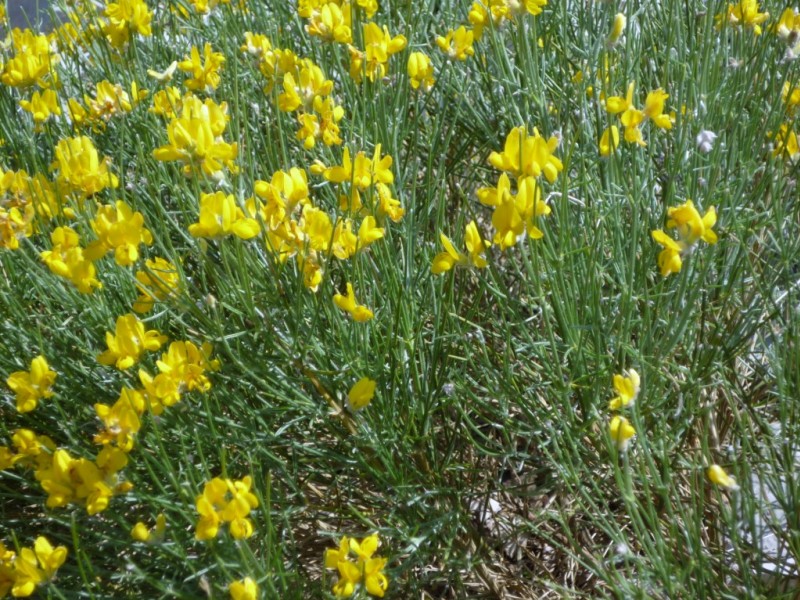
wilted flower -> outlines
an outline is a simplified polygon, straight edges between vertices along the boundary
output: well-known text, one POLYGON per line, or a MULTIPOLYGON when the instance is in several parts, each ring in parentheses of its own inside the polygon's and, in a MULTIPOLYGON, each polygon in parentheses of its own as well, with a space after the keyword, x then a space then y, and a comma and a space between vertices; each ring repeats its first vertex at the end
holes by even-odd
POLYGON ((698 149, 701 153, 708 154, 713 150, 714 143, 718 136, 716 133, 708 130, 702 130, 696 137, 696 144, 698 149))

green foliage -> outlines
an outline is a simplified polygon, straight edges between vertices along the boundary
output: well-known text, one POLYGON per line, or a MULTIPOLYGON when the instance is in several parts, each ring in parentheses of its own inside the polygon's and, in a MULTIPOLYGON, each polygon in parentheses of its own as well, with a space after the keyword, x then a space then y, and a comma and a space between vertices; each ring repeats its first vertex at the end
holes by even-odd
MULTIPOLYGON (((7 547, 30 545, 39 534, 68 549, 68 558, 45 593, 62 598, 189 598, 226 593, 229 582, 249 575, 269 599, 329 596, 337 572, 324 570, 323 553, 344 535, 362 537, 379 531, 389 579, 388 597, 541 597, 552 595, 675 598, 791 597, 780 576, 764 575, 765 561, 798 571, 798 402, 800 395, 800 215, 796 161, 772 151, 780 125, 797 126, 782 96, 783 84, 798 85, 797 63, 784 59, 788 44, 771 30, 781 8, 773 2, 763 33, 714 21, 725 3, 627 2, 625 35, 613 49, 606 42, 618 6, 613 2, 552 2, 536 17, 524 13, 485 29, 471 59, 449 62, 433 40, 467 21, 467 2, 385 2, 371 20, 408 39, 406 48, 389 59, 386 76, 356 84, 348 74, 349 48, 308 35, 292 3, 221 4, 203 17, 187 2, 149 3, 153 35, 136 35, 120 49, 96 35, 77 51, 62 50, 60 101, 91 95, 100 80, 150 89, 149 97, 101 127, 83 129, 121 181, 95 197, 105 205, 121 199, 141 214, 154 239, 134 267, 118 266, 111 253, 95 263, 103 288, 88 296, 48 270, 40 258, 55 227, 71 225, 92 241, 91 210, 36 223, 17 251, 0 247, 0 374, 3 380, 42 353, 58 374, 53 395, 30 413, 16 413, 11 391, 1 390, 0 445, 22 427, 50 437, 73 456, 97 456, 95 403, 113 404, 123 387, 141 387, 137 370, 155 373, 161 351, 142 354, 141 364, 123 372, 97 363, 106 335, 137 298, 135 274, 146 258, 163 257, 177 266, 185 290, 142 318, 172 341, 210 342, 219 365, 208 392, 190 391, 158 417, 146 411, 123 477, 134 486, 94 517, 78 504, 50 509, 32 470, 10 468, 0 473, 0 517, 7 547), (400 222, 383 219, 384 237, 346 261, 327 254, 318 291, 306 289, 300 260, 279 260, 263 232, 253 239, 195 239, 187 228, 198 220, 200 194, 222 190, 244 208, 257 180, 269 181, 275 171, 341 164, 343 147, 371 156, 376 145, 393 158, 393 191, 406 211, 400 222), (460 249, 470 220, 491 241, 492 211, 477 201, 476 190, 496 185, 499 173, 487 160, 519 125, 561 141, 554 153, 565 165, 555 182, 538 179, 552 214, 537 221, 545 237, 487 251, 488 268, 430 272, 443 232, 460 249), (237 143, 239 175, 225 169, 224 182, 153 158, 153 150, 167 144, 166 120, 146 110, 163 84, 148 77, 208 42, 225 57, 219 89, 197 96, 228 104, 230 120, 222 138, 237 143), (255 62, 240 50, 247 32, 266 34, 274 45, 313 60, 333 83, 332 98, 345 109, 340 145, 305 148, 295 137, 297 117, 277 109, 280 84, 268 91, 255 62), (254 537, 236 542, 225 531, 211 542, 195 541, 196 498, 212 477, 240 478, 250 474, 260 507, 252 512, 254 537), (665 227, 668 210, 690 198, 704 209, 716 206, 718 242, 685 253, 681 272, 662 278, 651 231, 665 227), (650 90, 664 88, 675 121, 670 131, 644 124, 645 147, 624 143, 609 157, 600 157, 597 144, 606 127, 620 122, 600 100, 624 94, 633 80, 638 108, 650 90), (613 375, 634 367, 642 377, 638 401, 624 412, 638 433, 622 453, 608 434, 613 375), (757 531, 765 503, 759 480, 785 510, 786 525, 773 528, 782 551, 768 558, 757 531), (405 63, 412 50, 432 56, 436 81, 431 91, 411 90, 405 63), (331 300, 350 282, 375 319, 357 324, 331 300), (348 389, 364 375, 378 381, 376 398, 357 414, 345 408, 348 389), (129 532, 138 520, 151 526, 160 512, 168 517, 164 542, 134 543, 129 532), (741 490, 733 493, 710 484, 705 469, 716 462, 737 478, 741 490), (719 135, 709 153, 699 152, 695 137, 705 129, 719 135)), ((23 169, 51 178, 56 142, 80 134, 63 115, 39 127, 17 106, 32 90, 0 87, 0 172, 23 169)), ((340 220, 353 216, 339 207, 340 186, 312 173, 308 182, 314 204, 340 220)), ((353 24, 353 44, 363 43, 361 10, 353 24)), ((81 12, 85 26, 102 22, 102 13, 81 12)))

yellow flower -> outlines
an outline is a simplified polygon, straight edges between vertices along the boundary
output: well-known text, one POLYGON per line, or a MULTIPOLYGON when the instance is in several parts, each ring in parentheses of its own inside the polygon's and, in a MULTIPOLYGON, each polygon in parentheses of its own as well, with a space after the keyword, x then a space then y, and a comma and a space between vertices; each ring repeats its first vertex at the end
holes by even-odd
POLYGON ((312 110, 315 97, 326 96, 331 93, 333 85, 332 80, 326 78, 321 68, 310 61, 306 61, 295 78, 293 73, 285 73, 283 81, 284 92, 278 96, 278 108, 284 112, 290 112, 301 109, 307 112, 312 110))
POLYGON ((474 38, 474 34, 472 30, 467 29, 461 25, 458 29, 449 31, 444 37, 440 36, 436 38, 436 43, 440 50, 446 54, 448 58, 461 61, 465 61, 468 57, 474 55, 474 50, 473 46, 474 38))
POLYGON ((376 213, 379 218, 386 216, 394 222, 399 223, 405 213, 400 201, 393 197, 391 190, 386 184, 379 182, 375 184, 375 190, 377 191, 379 203, 376 213))
POLYGON ((325 569, 338 569, 339 577, 333 588, 333 593, 338 597, 348 597, 355 593, 358 585, 362 582, 367 593, 382 598, 388 586, 388 579, 383 572, 388 559, 374 556, 380 544, 379 535, 375 533, 359 541, 345 536, 341 541, 338 549, 327 549, 325 553, 325 569), (355 555, 354 561, 349 558, 351 553, 355 555))
POLYGON ((35 540, 33 549, 23 548, 13 564, 15 580, 11 592, 14 597, 27 597, 31 595, 39 584, 46 582, 53 578, 57 570, 66 561, 67 549, 63 546, 54 548, 45 537, 41 536, 35 540))
MULTIPOLYGON (((382 79, 386 74, 386 66, 390 57, 404 49, 408 43, 403 35, 391 36, 386 26, 380 27, 374 22, 369 22, 363 26, 363 35, 365 51, 364 56, 366 73, 370 81, 382 79)), ((353 78, 360 82, 361 67, 357 77, 353 78)))
POLYGON ((167 87, 155 93, 152 98, 152 106, 148 111, 161 116, 172 119, 177 117, 182 108, 182 98, 180 90, 172 85, 167 87))
POLYGON ((428 91, 433 85, 435 81, 433 65, 431 60, 424 52, 412 52, 409 56, 407 66, 408 75, 411 87, 416 90, 420 88, 424 91, 428 91))
POLYGON ((368 406, 374 397, 377 382, 367 377, 363 377, 351 388, 348 394, 348 406, 351 410, 356 411, 360 410, 368 406))
POLYGON ((332 590, 336 597, 350 597, 355 592, 355 588, 361 580, 361 571, 357 565, 349 561, 341 561, 336 565, 339 572, 339 578, 332 590))
POLYGON ((32 466, 37 469, 45 468, 50 465, 52 453, 56 450, 56 446, 52 439, 43 435, 38 435, 34 432, 28 429, 17 429, 12 436, 12 444, 17 452, 11 458, 11 463, 15 465, 19 464, 26 467, 32 466))
POLYGON ((468 19, 473 28, 475 41, 479 41, 482 36, 484 28, 489 26, 490 21, 496 29, 501 25, 504 19, 510 19, 511 17, 508 4, 506 0, 485 0, 487 1, 475 2, 471 5, 468 15, 468 19))
POLYGON ((14 54, 12 58, 3 64, 0 73, 0 82, 6 85, 16 87, 26 87, 36 84, 43 88, 48 87, 57 80, 53 68, 58 61, 58 55, 51 53, 50 43, 46 35, 38 35, 29 29, 21 30, 16 28, 11 31, 10 39, 14 54))
MULTIPOLYGON (((259 180, 255 181, 254 189, 256 196, 265 201, 264 205, 258 208, 262 218, 269 228, 274 231, 288 218, 292 216, 298 207, 310 205, 307 174, 304 169, 293 167, 288 171, 277 171, 273 174, 270 182, 259 180)), ((257 207, 256 203, 248 201, 248 210, 254 214, 257 207)))
POLYGON ((256 600, 259 596, 259 588, 255 581, 249 577, 247 577, 242 580, 232 582, 229 586, 229 590, 232 600, 256 600))
POLYGON ((370 20, 378 10, 378 4, 377 0, 356 0, 356 6, 357 6, 364 11, 364 15, 370 20))
POLYGON ((473 220, 466 226, 465 233, 465 244, 468 254, 469 263, 479 269, 484 268, 489 264, 485 257, 486 250, 491 246, 491 242, 483 238, 478 230, 476 222, 473 220))
POLYGON ((467 257, 456 250, 452 242, 444 233, 440 233, 440 240, 445 249, 445 251, 436 255, 433 260, 432 267, 432 273, 436 275, 444 273, 450 270, 457 265, 463 265, 467 264, 467 257))
POLYGON ((797 135, 788 123, 781 124, 779 131, 773 137, 775 144, 772 154, 776 157, 783 155, 793 163, 800 161, 800 146, 797 135))
POLYGON ((624 371, 622 375, 614 374, 613 383, 617 396, 612 399, 609 403, 609 410, 618 410, 632 405, 638 396, 640 389, 640 378, 638 374, 635 370, 632 369, 624 371))
POLYGON ((712 229, 716 222, 716 212, 713 206, 708 209, 702 218, 691 200, 687 200, 682 206, 668 208, 667 228, 676 228, 681 239, 685 244, 690 245, 701 239, 706 242, 713 245, 717 242, 717 235, 712 229))
POLYGON ((219 361, 210 359, 212 348, 210 344, 205 343, 199 348, 190 341, 177 341, 170 344, 169 348, 156 363, 159 373, 154 377, 143 370, 139 371, 138 376, 145 390, 149 404, 149 408, 154 415, 160 415, 166 407, 172 406, 179 401, 183 392, 198 390, 204 394, 211 389, 211 383, 206 372, 219 370, 219 361))
POLYGON ((222 53, 214 52, 210 43, 204 44, 202 60, 197 46, 192 46, 189 56, 178 63, 178 68, 192 76, 183 83, 187 89, 195 91, 204 91, 209 92, 215 90, 219 85, 221 80, 219 71, 226 60, 222 53))
POLYGON ((35 216, 35 210, 30 204, 26 204, 21 211, 17 206, 9 209, 0 206, 0 248, 7 248, 11 250, 15 250, 19 248, 19 240, 28 237, 33 234, 33 220, 35 216))
POLYGON ((372 216, 366 216, 362 221, 359 227, 358 236, 358 250, 362 250, 376 241, 384 237, 385 232, 383 228, 377 226, 375 218, 372 216))
POLYGON ((464 255, 457 251, 450 240, 444 234, 440 232, 440 240, 446 251, 436 255, 433 261, 432 268, 432 274, 440 274, 450 270, 456 265, 473 266, 477 268, 485 268, 488 264, 485 255, 486 250, 491 246, 491 242, 482 238, 475 221, 471 221, 466 227, 465 234, 465 245, 467 249, 468 255, 464 255))
POLYGON ((604 130, 599 143, 599 147, 600 155, 605 157, 615 152, 619 145, 619 130, 614 124, 604 130))
POLYGON ((626 16, 621 13, 617 13, 614 18, 613 23, 612 30, 609 35, 607 42, 607 44, 611 49, 618 43, 625 29, 627 22, 626 16))
POLYGON ((537 183, 534 177, 529 176, 518 179, 518 192, 514 202, 515 209, 524 223, 527 232, 530 238, 535 239, 541 239, 544 234, 536 225, 536 219, 541 216, 546 216, 551 213, 551 209, 542 198, 541 188, 537 183))
MULTIPOLYGON (((84 95, 84 103, 88 108, 90 117, 95 120, 109 121, 113 116, 131 111, 133 107, 131 98, 121 84, 113 84, 108 81, 101 81, 96 84, 94 98, 84 95)), ((133 103, 137 102, 138 98, 134 98, 133 103)))
POLYGON ((636 430, 627 419, 616 414, 611 420, 609 424, 609 430, 612 440, 616 443, 617 447, 620 451, 625 451, 630 441, 636 434, 636 430))
POLYGON ((769 17, 769 13, 759 13, 760 8, 757 0, 739 0, 734 4, 728 4, 725 13, 716 16, 717 26, 720 27, 726 22, 735 27, 740 27, 744 26, 753 30, 755 35, 760 35, 762 31, 760 25, 766 21, 769 17))
POLYGON ((541 14, 543 7, 547 5, 547 0, 506 0, 509 10, 510 15, 520 15, 526 12, 532 15, 536 15, 541 14))
POLYGON ((32 115, 35 123, 38 125, 45 122, 51 115, 61 115, 62 111, 59 105, 56 93, 50 89, 46 89, 41 94, 38 92, 34 92, 30 100, 20 100, 20 107, 32 115))
POLYGON ((363 305, 357 304, 352 284, 347 282, 347 295, 345 296, 338 293, 333 297, 334 302, 340 309, 349 313, 355 322, 365 322, 371 320, 374 316, 371 310, 363 305))
POLYGON ((721 466, 714 464, 708 468, 707 473, 709 479, 716 485, 732 490, 738 490, 739 487, 734 478, 728 474, 721 466))
POLYGON ((345 148, 343 152, 342 164, 330 167, 325 167, 322 173, 325 179, 333 183, 350 183, 362 191, 366 189, 372 184, 371 173, 371 165, 364 152, 360 151, 356 156, 355 164, 351 160, 349 149, 345 148))
POLYGON ((383 597, 385 592, 388 587, 388 579, 383 571, 387 562, 386 558, 375 557, 365 560, 363 564, 363 571, 364 585, 368 593, 374 596, 383 597))
POLYGON ((141 391, 124 387, 121 391, 118 400, 111 406, 100 403, 94 405, 97 416, 103 423, 105 430, 95 436, 94 441, 103 445, 114 442, 118 448, 125 452, 130 452, 134 445, 134 438, 141 426, 140 416, 144 413, 146 405, 145 398, 141 391))
POLYGON ((558 173, 563 170, 563 164, 553 153, 558 145, 558 139, 554 136, 546 140, 540 135, 536 127, 531 136, 524 125, 513 129, 508 135, 502 153, 492 152, 489 157, 490 164, 499 170, 507 172, 516 177, 528 176, 539 177, 543 174, 551 184, 557 179, 558 173))
POLYGON ((245 217, 243 210, 237 205, 233 195, 217 192, 212 194, 202 193, 200 200, 200 207, 199 222, 190 225, 188 231, 193 237, 214 238, 225 237, 232 234, 244 240, 251 239, 260 233, 260 226, 255 219, 245 217))
POLYGON ((235 539, 244 539, 253 535, 253 527, 251 521, 247 518, 252 509, 257 508, 259 504, 256 496, 251 492, 252 480, 251 476, 246 476, 242 480, 236 481, 229 479, 215 478, 206 483, 202 494, 196 498, 196 508, 200 516, 196 528, 196 540, 208 540, 216 537, 221 523, 225 522, 230 523, 231 536, 235 539))
POLYGON ((663 89, 659 88, 648 93, 646 98, 643 112, 646 118, 651 120, 655 126, 661 129, 671 129, 674 119, 670 114, 663 114, 665 102, 669 95, 663 89))
POLYGON ((671 238, 661 230, 655 230, 650 233, 654 240, 664 248, 660 253, 657 260, 662 276, 666 277, 671 273, 679 273, 682 267, 682 260, 681 255, 686 248, 681 242, 677 242, 671 238))
POLYGON ((18 371, 13 373, 7 378, 6 383, 16 395, 16 406, 19 413, 29 412, 35 409, 39 400, 43 398, 49 398, 53 396, 52 386, 57 376, 56 372, 50 369, 44 356, 40 355, 31 361, 30 371, 18 371))
POLYGON ((339 562, 347 561, 350 550, 350 538, 346 536, 343 536, 338 549, 326 549, 325 554, 325 569, 336 569, 339 562))
POLYGON ((97 260, 111 250, 115 250, 115 260, 119 266, 130 266, 138 260, 139 256, 138 246, 142 243, 149 245, 154 241, 151 232, 144 227, 144 216, 139 212, 135 212, 123 201, 119 200, 113 205, 107 205, 99 206, 94 218, 90 222, 92 228, 99 239, 87 247, 86 256, 91 260, 97 260))
POLYGON ((198 390, 205 393, 211 388, 211 384, 205 372, 219 370, 219 361, 210 359, 212 348, 209 343, 203 343, 199 348, 190 341, 178 341, 170 344, 167 352, 163 354, 157 364, 160 373, 179 381, 181 386, 188 391, 198 390))
MULTIPOLYGON (((800 31, 800 15, 792 7, 787 7, 780 16, 779 22, 772 27, 772 31, 782 39, 792 42, 796 42, 800 31)), ((789 84, 787 82, 785 86, 789 84)))
POLYGON ((112 487, 119 471, 128 463, 127 455, 117 448, 105 447, 98 455, 96 461, 81 458, 73 459, 65 449, 54 450, 49 463, 40 465, 34 475, 48 495, 46 506, 51 508, 64 506, 74 501, 84 502, 89 515, 93 515, 106 509, 112 496, 118 491, 130 488, 123 484, 112 487))
POLYGON ((91 139, 85 136, 81 136, 59 140, 55 150, 55 160, 52 165, 58 172, 57 183, 65 188, 67 193, 76 193, 81 198, 85 198, 101 192, 108 187, 113 188, 118 187, 118 179, 109 169, 110 158, 100 159, 97 151, 91 139))
POLYGON ((163 539, 166 526, 166 516, 161 512, 157 517, 155 526, 152 528, 148 528, 147 525, 141 522, 137 522, 131 531, 131 535, 134 540, 142 542, 148 542, 153 543, 161 541, 163 539))
POLYGON ((115 335, 107 331, 106 336, 107 350, 98 356, 98 362, 104 365, 114 365, 120 370, 125 370, 137 363, 143 351, 156 351, 167 341, 167 337, 162 335, 156 330, 146 330, 144 323, 131 313, 117 317, 115 335))
POLYGON ((352 40, 352 32, 350 26, 350 11, 349 6, 345 5, 344 10, 334 2, 327 2, 320 8, 312 13, 309 18, 309 23, 305 26, 306 32, 310 35, 317 36, 326 41, 331 41, 344 44, 349 44, 352 40))
POLYGON ((132 33, 137 33, 143 36, 151 36, 151 22, 152 16, 144 0, 118 0, 118 2, 108 4, 105 9, 105 15, 108 20, 102 26, 102 30, 114 48, 122 48, 129 40, 132 33))
POLYGON ((167 128, 169 144, 153 150, 153 157, 163 162, 178 161, 185 163, 184 170, 185 175, 191 175, 197 166, 205 174, 216 179, 221 179, 223 165, 234 173, 239 171, 234 162, 239 149, 236 143, 230 144, 221 139, 229 120, 227 103, 223 102, 218 105, 211 99, 207 99, 203 102, 193 95, 188 95, 181 101, 180 116, 172 119, 167 128))
POLYGON ((140 294, 132 306, 133 310, 138 313, 144 313, 152 309, 155 302, 161 302, 176 297, 181 293, 182 285, 180 274, 176 266, 160 257, 149 259, 145 262, 145 270, 136 271, 136 287, 140 294))
POLYGON ((303 210, 303 215, 299 227, 306 239, 308 247, 311 251, 327 252, 331 243, 334 229, 329 216, 325 211, 307 204, 303 210))
POLYGON ((84 255, 84 250, 79 245, 79 235, 69 227, 57 227, 51 234, 52 249, 40 252, 40 256, 43 261, 54 274, 69 279, 81 293, 90 294, 97 289, 102 288, 102 284, 96 278, 96 270, 92 261, 84 255))

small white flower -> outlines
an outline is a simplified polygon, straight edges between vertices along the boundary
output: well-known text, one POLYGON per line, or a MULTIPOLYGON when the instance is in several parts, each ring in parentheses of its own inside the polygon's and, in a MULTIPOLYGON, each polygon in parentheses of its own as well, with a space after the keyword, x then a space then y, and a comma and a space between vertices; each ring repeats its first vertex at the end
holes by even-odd
POLYGON ((718 136, 714 132, 707 130, 703 130, 697 135, 696 140, 697 147, 700 152, 706 154, 710 153, 713 149, 714 142, 718 136))

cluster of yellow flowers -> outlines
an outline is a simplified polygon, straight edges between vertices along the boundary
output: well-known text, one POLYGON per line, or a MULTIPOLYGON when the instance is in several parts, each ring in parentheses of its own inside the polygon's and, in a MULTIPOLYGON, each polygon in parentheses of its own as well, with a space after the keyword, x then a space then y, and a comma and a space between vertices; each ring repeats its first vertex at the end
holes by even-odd
POLYGON ((167 162, 180 162, 184 164, 183 171, 187 177, 199 172, 218 180, 224 179, 223 166, 234 174, 238 173, 238 167, 234 162, 238 153, 238 143, 228 143, 222 137, 229 121, 228 108, 226 101, 218 104, 211 99, 201 100, 191 93, 187 94, 181 98, 178 91, 170 86, 154 95, 154 110, 172 119, 167 126, 168 144, 154 150, 153 155, 157 160, 167 162), (175 114, 177 103, 179 107, 179 115, 175 114))
POLYGON ((359 541, 346 536, 341 539, 338 549, 327 549, 325 553, 325 568, 338 570, 338 580, 331 591, 338 597, 351 597, 361 583, 368 594, 382 598, 388 587, 388 579, 383 571, 387 562, 386 558, 374 556, 380 544, 379 535, 375 533, 359 541), (354 555, 354 560, 349 556, 354 555))
MULTIPOLYGON (((640 376, 634 369, 630 369, 620 374, 614 374, 613 385, 617 395, 609 403, 609 411, 619 411, 633 405, 637 398, 640 391, 640 376)), ((636 430, 626 417, 615 413, 609 423, 609 432, 619 451, 625 451, 630 441, 636 435, 636 430)))
POLYGON ((94 264, 86 255, 84 249, 80 244, 80 234, 68 227, 58 227, 50 234, 51 244, 51 250, 41 251, 40 256, 43 262, 47 265, 51 272, 70 281, 81 293, 90 294, 96 290, 102 288, 102 284, 96 277, 96 268, 94 264))
POLYGON ((60 212, 61 208, 52 184, 43 174, 29 175, 25 170, 7 171, 0 170, 0 248, 15 250, 19 248, 20 240, 30 237, 36 229, 35 219, 37 215, 47 222, 60 212))
POLYGON ((51 167, 56 171, 56 183, 62 195, 72 197, 79 201, 84 200, 99 193, 108 188, 114 189, 118 187, 119 181, 116 175, 112 173, 109 167, 111 162, 110 157, 105 157, 101 160, 98 152, 91 138, 84 135, 60 140, 57 144, 55 150, 55 159, 51 167))
MULTIPOLYGON (((295 257, 307 288, 316 292, 323 279, 324 263, 331 255, 339 260, 347 260, 373 243, 384 237, 385 229, 378 225, 388 218, 396 222, 402 218, 404 211, 399 201, 394 198, 390 186, 394 179, 391 169, 392 157, 388 155, 382 156, 379 143, 371 160, 361 151, 352 162, 348 148, 344 149, 342 165, 328 167, 318 162, 313 165, 312 172, 321 175, 328 181, 342 186, 339 209, 347 215, 332 220, 327 212, 313 204, 309 195, 308 175, 304 169, 293 167, 286 171, 276 171, 269 182, 257 179, 254 186, 254 195, 245 202, 246 215, 235 203, 232 197, 218 201, 214 208, 208 207, 205 221, 211 226, 218 227, 227 223, 230 232, 246 239, 257 234, 260 228, 258 218, 264 224, 267 247, 281 263, 295 257), (362 217, 356 234, 353 219, 356 215, 362 217)), ((356 316, 354 295, 350 289, 348 296, 351 300, 336 301, 341 307, 356 316)), ((201 208, 201 220, 190 233, 194 235, 207 233, 201 208)), ((368 320, 372 314, 360 310, 358 320, 368 320)))
POLYGON ((34 469, 34 476, 48 496, 46 506, 50 508, 66 506, 71 503, 78 503, 85 506, 89 514, 93 515, 106 509, 111 498, 116 494, 128 492, 132 486, 122 478, 119 472, 127 465, 127 455, 117 448, 104 448, 94 460, 72 457, 67 450, 57 448, 52 439, 28 429, 17 429, 12 435, 11 442, 13 450, 6 446, 0 446, 0 471, 13 467, 34 469))
MULTIPOLYGON (((72 120, 73 128, 84 126, 90 126, 93 130, 101 131, 112 118, 131 112, 136 105, 147 97, 149 93, 146 89, 140 89, 135 81, 131 83, 131 91, 130 95, 120 83, 114 84, 106 80, 95 84, 94 95, 84 94, 83 103, 74 98, 69 98, 67 102, 70 116, 72 120)), ((56 114, 62 114, 59 107, 56 114)))
MULTIPOLYGON (((485 29, 489 27, 497 29, 503 26, 505 22, 510 22, 527 14, 536 16, 542 13, 543 9, 547 4, 547 0, 490 0, 481 2, 477 1, 472 4, 468 13, 468 20, 472 27, 468 28, 462 25, 455 29, 451 29, 443 36, 438 36, 435 41, 438 47, 449 60, 464 61, 469 57, 474 55, 474 42, 481 40, 485 29)), ((411 69, 409 64, 409 74, 411 69)))
POLYGON ((365 19, 371 19, 378 10, 377 0, 356 0, 355 4, 347 0, 301 0, 298 4, 298 13, 300 17, 307 20, 306 31, 311 35, 319 37, 325 41, 347 45, 350 58, 349 74, 355 82, 361 83, 365 77, 374 83, 386 77, 389 58, 406 48, 407 41, 404 35, 391 36, 386 26, 381 27, 373 21, 363 22, 362 27, 363 50, 353 45, 352 25, 355 10, 363 11, 365 19))
POLYGON ((687 200, 682 206, 668 208, 666 229, 676 228, 679 240, 674 240, 662 230, 654 230, 651 235, 655 241, 664 247, 658 257, 658 263, 662 276, 667 276, 672 273, 678 273, 682 267, 682 257, 692 252, 697 241, 702 240, 709 244, 715 244, 718 238, 712 228, 716 223, 717 216, 714 206, 710 207, 702 217, 691 200, 687 200))
MULTIPOLYGON (((605 100, 606 112, 615 115, 619 115, 620 121, 624 128, 624 138, 626 142, 646 146, 641 128, 647 121, 651 121, 656 128, 667 130, 671 129, 675 119, 675 114, 664 114, 666 100, 669 96, 663 89, 659 88, 648 93, 645 102, 644 109, 639 109, 635 106, 634 99, 635 82, 631 82, 628 86, 626 97, 612 96, 605 100)), ((603 132, 599 144, 599 148, 601 156, 607 156, 614 152, 619 145, 619 130, 616 125, 611 125, 603 132)))
POLYGON ((119 0, 114 3, 109 3, 105 6, 104 17, 101 21, 101 30, 113 47, 122 48, 129 42, 133 34, 138 34, 144 37, 152 35, 151 26, 152 14, 144 0, 119 0))
POLYGON ((50 460, 40 465, 33 474, 47 495, 46 506, 50 508, 63 507, 71 503, 78 503, 85 506, 89 515, 93 515, 103 511, 108 507, 110 500, 114 495, 126 493, 132 489, 132 484, 124 480, 119 472, 128 464, 128 457, 120 448, 104 447, 93 460, 72 457, 67 450, 57 449, 43 456, 50 460))
POLYGON ((26 88, 36 85, 43 89, 54 88, 58 82, 57 74, 54 69, 59 60, 58 54, 52 51, 50 40, 46 35, 38 35, 29 29, 23 30, 13 29, 10 36, 10 44, 13 54, 2 66, 0 73, 0 82, 8 86, 26 88))
MULTIPOLYGON (((205 394, 210 390, 211 384, 205 372, 219 369, 219 361, 210 359, 211 345, 206 343, 199 348, 190 341, 178 341, 172 343, 156 364, 159 372, 154 377, 141 368, 138 374, 142 389, 123 388, 116 402, 110 406, 101 403, 95 404, 96 414, 105 427, 104 431, 95 436, 95 442, 103 445, 113 443, 127 454, 133 448, 135 436, 141 427, 141 418, 147 408, 155 416, 161 415, 165 409, 179 402, 183 393, 197 390, 205 394)), ((102 364, 116 364, 118 368, 128 368, 134 364, 143 350, 157 350, 166 339, 155 331, 145 331, 143 324, 130 314, 119 318, 117 322, 117 336, 107 333, 109 349, 98 357, 102 364)))
POLYGON ((245 42, 239 50, 253 58, 260 73, 266 78, 265 93, 274 97, 278 110, 288 113, 297 113, 299 128, 296 134, 296 139, 301 140, 306 149, 311 149, 320 141, 327 146, 341 145, 342 141, 340 135, 339 122, 344 118, 344 108, 336 104, 332 98, 333 84, 332 80, 326 78, 321 68, 308 58, 301 58, 289 49, 274 48, 270 39, 263 35, 245 32, 245 42), (276 93, 281 88, 283 93, 276 93))
POLYGON ((42 535, 35 539, 33 548, 24 547, 20 549, 19 554, 8 548, 0 540, 0 598, 4 597, 10 592, 13 597, 30 597, 38 587, 54 579, 57 571, 66 560, 67 550, 64 546, 53 547, 49 540, 42 535))
POLYGON ((252 480, 251 476, 246 476, 238 481, 220 478, 214 478, 206 483, 202 494, 196 498, 196 509, 200 516, 196 526, 196 540, 209 540, 216 537, 222 523, 228 523, 231 535, 234 539, 244 539, 253 536, 253 525, 248 516, 252 510, 258 507, 259 503, 257 497, 251 492, 252 480))
MULTIPOLYGON (((110 406, 99 403, 94 408, 105 429, 95 436, 95 442, 103 446, 95 460, 72 457, 67 450, 61 449, 47 436, 40 436, 28 429, 19 429, 12 436, 12 449, 5 446, 0 447, 0 471, 12 467, 33 468, 35 477, 48 495, 47 507, 62 507, 72 503, 84 504, 90 516, 105 510, 114 494, 127 492, 133 487, 119 475, 128 462, 128 453, 133 449, 135 437, 141 426, 141 418, 147 408, 155 415, 160 415, 165 408, 178 402, 184 392, 196 390, 207 392, 211 385, 205 372, 218 369, 218 361, 210 359, 211 347, 205 343, 200 349, 189 341, 173 342, 157 363, 159 373, 154 377, 140 369, 139 376, 143 389, 123 388, 116 402, 110 406)), ((99 360, 104 364, 116 364, 119 369, 127 369, 138 361, 144 350, 158 350, 167 339, 153 330, 147 331, 135 315, 129 314, 118 318, 116 334, 107 333, 108 350, 100 355, 99 360)), ((39 399, 51 396, 56 373, 50 369, 44 357, 40 356, 32 361, 30 372, 17 371, 8 377, 7 384, 16 393, 19 412, 28 412, 34 409, 39 399)))
POLYGON ((744 27, 752 29, 755 35, 759 35, 763 32, 761 26, 769 17, 769 13, 761 13, 757 0, 737 0, 737 2, 728 4, 724 12, 716 15, 717 28, 721 28, 726 24, 739 28, 744 27))
MULTIPOLYGON (((152 233, 144 227, 144 216, 119 199, 114 205, 96 205, 95 212, 89 222, 98 239, 84 248, 80 243, 80 234, 71 227, 63 226, 55 228, 50 235, 52 249, 40 252, 41 259, 53 273, 69 280, 83 293, 91 293, 103 286, 96 276, 95 262, 113 249, 117 264, 131 267, 139 258, 139 244, 151 245, 153 241, 152 233)), ((118 187, 118 179, 108 168, 109 159, 100 160, 91 138, 84 136, 62 140, 57 144, 55 167, 58 171, 56 183, 60 197, 70 196, 82 207, 86 198, 99 193, 108 187, 114 188, 118 187)), ((48 201, 40 211, 49 216, 57 215, 60 209, 55 201, 48 201)), ((76 213, 70 206, 62 210, 67 217, 74 217, 76 213)), ((30 225, 23 233, 29 235, 33 229, 30 225)), ((42 184, 38 189, 45 191, 46 187, 42 184)))
POLYGON ((360 9, 367 19, 371 19, 378 10, 377 0, 356 0, 355 6, 348 0, 299 0, 298 5, 298 15, 309 22, 304 28, 311 35, 319 37, 325 41, 347 44, 352 43, 352 32, 353 12, 360 9))
MULTIPOLYGON (((546 140, 536 129, 530 134, 524 125, 510 130, 502 152, 493 151, 489 157, 489 163, 502 172, 495 187, 485 187, 477 190, 478 200, 484 205, 493 208, 492 222, 495 232, 493 242, 503 251, 516 244, 520 236, 526 233, 531 239, 541 239, 544 234, 538 227, 538 218, 550 214, 551 210, 542 197, 541 186, 538 181, 543 174, 549 183, 554 183, 563 168, 563 164, 554 154, 559 140, 554 136, 546 140), (516 178, 516 194, 512 191, 510 175, 516 178)), ((458 265, 483 268, 488 265, 485 254, 491 243, 483 238, 473 220, 467 225, 465 235, 466 255, 458 252, 449 238, 440 232, 440 239, 446 251, 435 256, 432 267, 433 274, 443 273, 458 265)))

